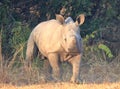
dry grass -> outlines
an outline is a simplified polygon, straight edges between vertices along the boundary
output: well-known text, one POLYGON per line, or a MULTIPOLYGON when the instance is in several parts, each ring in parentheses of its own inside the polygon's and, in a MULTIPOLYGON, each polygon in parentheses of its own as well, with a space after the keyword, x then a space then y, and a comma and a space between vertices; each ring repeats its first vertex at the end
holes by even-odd
POLYGON ((51 82, 47 83, 43 83, 44 79, 43 80, 44 71, 41 67, 41 70, 35 63, 30 71, 25 71, 24 66, 19 66, 19 63, 15 65, 12 67, 8 67, 7 64, 8 64, 7 62, 1 63, 0 68, 0 89, 69 89, 67 88, 72 89, 120 89, 120 62, 119 60, 115 60, 109 63, 104 60, 97 60, 97 58, 93 58, 93 57, 86 61, 87 60, 85 60, 81 62, 81 72, 80 70, 81 77, 83 80, 83 84, 77 84, 67 83, 67 80, 68 82, 70 78, 72 73, 71 72, 71 66, 65 63, 64 65, 63 63, 63 82, 61 83, 53 83, 51 82))
POLYGON ((52 83, 40 84, 36 85, 22 86, 18 86, 20 87, 11 85, 0 84, 0 89, 120 89, 120 82, 118 83, 111 83, 97 84, 78 84, 64 83, 52 83))

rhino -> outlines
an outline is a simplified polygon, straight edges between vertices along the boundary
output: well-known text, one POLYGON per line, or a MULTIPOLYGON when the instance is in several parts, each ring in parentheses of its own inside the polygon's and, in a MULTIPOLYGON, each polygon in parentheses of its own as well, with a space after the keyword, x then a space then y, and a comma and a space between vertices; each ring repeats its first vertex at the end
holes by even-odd
POLYGON ((77 17, 75 23, 71 17, 69 17, 66 19, 64 19, 64 17, 62 15, 56 14, 56 19, 54 19, 42 22, 37 25, 32 31, 30 35, 27 43, 26 56, 26 61, 30 63, 33 58, 34 58, 34 54, 35 54, 37 49, 43 56, 47 58, 49 65, 48 70, 50 66, 51 67, 52 69, 52 73, 55 79, 56 78, 60 78, 61 76, 61 67, 60 67, 62 62, 69 62, 72 66, 72 76, 70 80, 70 82, 77 83, 79 83, 80 79, 80 63, 83 49, 82 44, 82 39, 80 34, 80 30, 79 26, 83 24, 85 19, 85 18, 84 14, 81 14, 77 17))

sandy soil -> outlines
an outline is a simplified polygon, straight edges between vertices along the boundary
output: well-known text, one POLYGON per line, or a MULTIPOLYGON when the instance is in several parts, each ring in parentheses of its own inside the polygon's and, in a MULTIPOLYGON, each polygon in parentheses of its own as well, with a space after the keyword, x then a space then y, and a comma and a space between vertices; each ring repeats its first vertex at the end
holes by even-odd
POLYGON ((16 86, 10 85, 0 84, 0 89, 120 89, 120 82, 116 83, 110 83, 96 84, 79 84, 65 83, 47 83, 35 85, 20 86, 16 86))

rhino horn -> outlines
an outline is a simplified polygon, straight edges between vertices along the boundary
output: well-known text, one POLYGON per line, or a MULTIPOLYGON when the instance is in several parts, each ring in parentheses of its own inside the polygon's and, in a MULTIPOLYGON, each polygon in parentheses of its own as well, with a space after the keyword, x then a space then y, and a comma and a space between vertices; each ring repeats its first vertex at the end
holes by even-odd
POLYGON ((84 14, 80 14, 76 19, 76 23, 75 21, 76 25, 82 25, 84 23, 85 19, 85 15, 84 14))
POLYGON ((65 23, 67 24, 72 22, 73 23, 74 23, 73 19, 70 17, 69 17, 65 19, 65 23))
POLYGON ((56 20, 58 20, 62 25, 64 22, 64 17, 62 15, 56 14, 56 20))

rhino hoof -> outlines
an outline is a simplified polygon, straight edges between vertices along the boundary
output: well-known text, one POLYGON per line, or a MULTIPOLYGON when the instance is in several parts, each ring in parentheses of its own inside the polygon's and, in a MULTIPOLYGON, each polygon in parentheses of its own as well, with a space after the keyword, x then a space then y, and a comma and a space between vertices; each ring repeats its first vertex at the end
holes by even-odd
POLYGON ((72 83, 81 84, 83 82, 82 79, 80 79, 72 80, 71 78, 70 82, 72 83))

